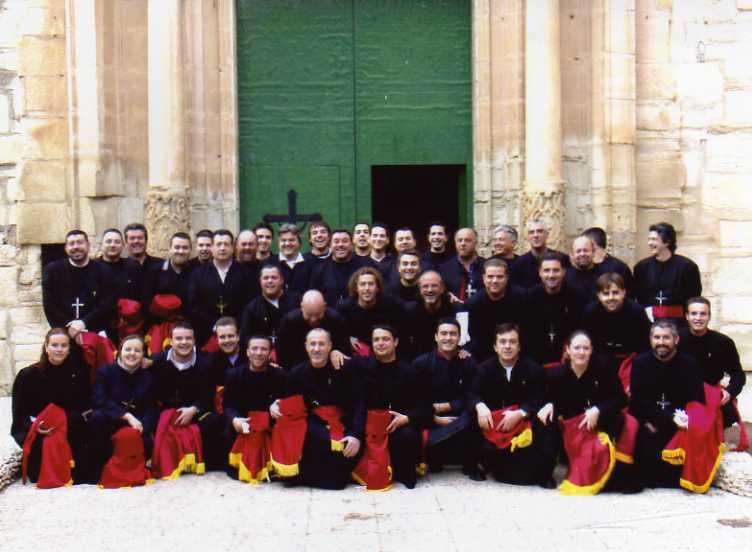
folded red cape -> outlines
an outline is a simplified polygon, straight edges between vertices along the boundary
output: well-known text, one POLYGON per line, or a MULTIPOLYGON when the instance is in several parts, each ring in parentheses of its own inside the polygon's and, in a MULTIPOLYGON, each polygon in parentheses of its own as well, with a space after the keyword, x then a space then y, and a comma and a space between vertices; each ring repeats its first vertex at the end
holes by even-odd
POLYGON ((362 485, 365 485, 368 491, 385 491, 391 489, 392 474, 388 444, 388 435, 387 428, 393 418, 388 410, 367 410, 365 447, 364 452, 352 474, 353 479, 362 485))
POLYGON ((279 408, 282 415, 275 422, 271 436, 271 456, 275 472, 282 477, 292 477, 299 474, 299 463, 301 459, 307 427, 307 413, 305 403, 302 395, 296 395, 279 400, 279 408))
POLYGON ((595 495, 605 486, 613 471, 616 459, 615 448, 609 436, 604 432, 597 432, 578 427, 584 418, 584 413, 564 420, 560 420, 564 447, 569 463, 566 476, 559 489, 562 494, 571 495, 595 495))
POLYGON ((238 433, 229 454, 229 462, 230 466, 238 468, 238 480, 254 484, 267 478, 272 467, 270 441, 270 414, 265 411, 249 411, 247 415, 249 419, 250 433, 238 433))
POLYGON ((529 447, 532 443, 533 439, 531 422, 526 419, 522 420, 514 427, 508 431, 504 431, 500 429, 495 429, 500 422, 505 412, 518 409, 517 404, 498 410, 492 411, 492 429, 483 430, 483 435, 485 439, 494 444, 497 448, 502 449, 511 448, 512 453, 518 448, 529 447))
POLYGON ((164 322, 153 324, 144 338, 148 348, 148 354, 151 355, 164 351, 171 345, 171 333, 175 323, 174 321, 164 321, 164 322))
POLYGON ((615 445, 616 455, 616 459, 623 463, 630 464, 634 464, 634 453, 637 435, 639 428, 639 423, 635 417, 628 413, 628 407, 623 408, 624 423, 623 428, 615 445))
POLYGON ((67 417, 63 409, 54 404, 50 403, 38 414, 26 435, 23 446, 22 469, 22 482, 26 484, 28 458, 33 444, 37 438, 42 438, 40 470, 36 485, 42 489, 55 488, 72 484, 71 469, 74 464, 72 452, 67 439, 67 417), (54 428, 51 434, 43 436, 36 432, 41 423, 48 429, 54 428))
POLYGON ((636 357, 636 353, 632 353, 626 357, 621 363, 618 370, 618 374, 624 390, 628 398, 630 395, 630 388, 631 370, 633 362, 636 357))
POLYGON ((202 348, 201 347, 201 352, 207 354, 219 351, 220 349, 217 336, 213 334, 204 344, 202 348))
POLYGON ((97 369, 103 365, 113 363, 115 358, 116 348, 110 339, 93 332, 86 331, 81 333, 82 339, 81 346, 83 351, 84 361, 89 367, 90 382, 94 383, 97 369))
POLYGON ((151 474, 145 466, 144 449, 141 433, 132 427, 123 427, 112 436, 113 448, 113 454, 104 467, 99 483, 100 487, 110 489, 144 485, 150 480, 151 474))
POLYGON ((118 320, 117 323, 118 336, 120 340, 129 335, 138 334, 142 333, 144 324, 144 320, 141 314, 142 304, 138 301, 123 298, 118 300, 117 305, 118 320))
POLYGON ((155 437, 152 459, 152 470, 156 478, 169 479, 175 479, 182 473, 193 473, 201 475, 205 472, 201 434, 197 423, 194 422, 184 426, 179 426, 174 423, 179 416, 179 410, 171 408, 163 411, 160 416, 155 437))
POLYGON ((180 314, 180 310, 182 306, 182 301, 177 295, 171 294, 158 294, 153 297, 151 304, 149 306, 149 311, 151 315, 164 320, 173 320, 180 314))
POLYGON ((330 405, 315 407, 312 412, 325 422, 330 434, 331 450, 336 451, 340 451, 344 450, 344 446, 341 441, 344 437, 344 426, 341 421, 342 416, 342 412, 339 407, 330 405))

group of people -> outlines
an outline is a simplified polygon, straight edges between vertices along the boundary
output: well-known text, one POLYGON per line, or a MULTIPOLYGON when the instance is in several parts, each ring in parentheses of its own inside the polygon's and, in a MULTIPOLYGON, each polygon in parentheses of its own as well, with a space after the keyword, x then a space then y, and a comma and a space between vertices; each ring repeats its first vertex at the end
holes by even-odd
POLYGON ((494 229, 493 253, 487 260, 477 253, 478 234, 470 227, 455 231, 452 249, 448 229, 440 221, 430 225, 426 250, 419 253, 414 231, 375 223, 333 230, 323 220, 307 225, 309 252, 302 254, 302 234, 295 224, 281 224, 274 253, 275 228, 263 222, 234 236, 227 230, 197 232, 195 258, 191 235, 174 233, 166 260, 147 255, 147 229, 138 223, 103 232, 99 258, 90 258, 90 241, 81 229, 67 234, 64 258, 47 264, 43 271, 43 307, 50 326, 39 362, 20 371, 13 386, 13 436, 24 449, 23 474, 42 488, 84 482, 115 488, 209 470, 226 470, 231 477, 254 484, 275 477, 287 484, 341 489, 354 480, 373 490, 387 490, 395 481, 414 488, 420 475, 457 464, 470 479, 555 487, 553 473, 558 460, 566 460, 567 474, 558 489, 567 494, 594 494, 605 488, 628 493, 655 486, 678 486, 701 493, 709 488, 724 449, 723 428, 740 421, 734 402, 746 381, 733 340, 708 328, 712 304, 703 297, 699 269, 691 260, 676 253, 676 232, 669 223, 651 225, 647 239, 652 255, 631 268, 608 253, 605 231, 591 227, 573 241, 570 255, 548 248, 546 223, 532 219, 526 227, 530 251, 517 256, 518 231, 506 224, 494 229))

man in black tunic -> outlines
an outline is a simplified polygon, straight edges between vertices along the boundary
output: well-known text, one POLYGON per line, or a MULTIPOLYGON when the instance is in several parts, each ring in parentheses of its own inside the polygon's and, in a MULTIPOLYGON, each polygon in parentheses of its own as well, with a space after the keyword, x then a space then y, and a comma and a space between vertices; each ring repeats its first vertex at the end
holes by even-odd
POLYGON ((692 401, 705 402, 701 367, 691 356, 678 351, 678 331, 672 321, 662 320, 653 324, 650 333, 651 351, 638 356, 632 365, 630 390, 631 396, 629 411, 640 422, 635 451, 635 468, 644 487, 668 486, 677 487, 682 467, 674 466, 662 460, 662 451, 679 428, 687 428, 686 405, 692 401))
POLYGON ((446 224, 440 221, 434 221, 429 224, 429 228, 427 238, 429 250, 425 252, 421 260, 422 266, 424 270, 438 270, 441 265, 451 259, 452 254, 448 247, 448 234, 446 224))
POLYGON ((389 282, 386 288, 386 293, 396 299, 404 303, 417 299, 419 290, 418 285, 418 278, 421 272, 421 262, 418 253, 414 251, 406 251, 400 253, 397 260, 397 267, 399 278, 389 282))
POLYGON ((305 342, 306 335, 314 328, 324 328, 332 337, 333 342, 332 361, 338 367, 344 362, 344 354, 350 350, 348 335, 343 319, 335 309, 328 307, 321 293, 316 290, 310 290, 304 294, 300 304, 300 308, 289 312, 281 319, 278 337, 278 361, 284 369, 290 369, 306 359, 305 342))
POLYGON ((311 249, 304 256, 307 260, 316 262, 328 259, 331 254, 330 246, 331 236, 331 228, 327 222, 323 221, 314 221, 309 224, 308 229, 308 239, 311 249))
POLYGON ((350 278, 355 271, 365 265, 363 259, 354 255, 351 235, 347 229, 338 229, 333 232, 331 244, 332 254, 329 259, 320 263, 315 269, 311 278, 310 287, 321 291, 328 305, 335 305, 347 296, 347 287, 350 278))
POLYGON ((607 236, 605 231, 599 227, 592 227, 585 230, 581 235, 588 237, 592 240, 595 246, 594 262, 599 267, 601 275, 610 272, 614 272, 618 274, 623 278, 627 292, 631 295, 633 277, 631 269, 625 262, 607 252, 607 236))
POLYGON ((160 265, 164 259, 147 254, 148 234, 146 227, 140 223, 130 223, 125 227, 123 232, 129 257, 134 259, 142 266, 145 271, 156 265, 160 265))
POLYGON ((692 356, 699 364, 702 370, 704 381, 711 385, 719 385, 724 376, 729 375, 728 385, 721 391, 721 408, 726 428, 740 421, 732 401, 741 393, 746 381, 746 375, 741 365, 738 352, 733 340, 722 333, 709 329, 708 325, 711 317, 711 304, 705 297, 695 297, 688 300, 686 307, 687 328, 682 328, 679 333, 679 351, 692 356))
POLYGON ((210 396, 214 402, 212 406, 216 406, 215 396, 218 387, 224 386, 227 374, 233 368, 247 362, 247 358, 241 353, 240 342, 240 333, 235 319, 231 317, 221 317, 214 326, 214 333, 217 338, 219 350, 203 355, 198 359, 203 371, 207 374, 210 388, 210 396))
POLYGON ((510 272, 510 279, 512 283, 526 289, 529 289, 541 283, 541 278, 539 272, 539 264, 543 254, 549 251, 553 251, 561 255, 564 269, 568 268, 570 263, 568 257, 563 253, 559 251, 553 250, 547 247, 548 229, 544 220, 538 219, 534 219, 527 222, 527 234, 531 249, 516 260, 510 272))
POLYGON ((412 359, 420 355, 431 352, 436 346, 435 335, 435 329, 439 320, 446 317, 454 317, 456 309, 445 290, 442 278, 439 273, 434 270, 429 270, 422 273, 419 279, 419 296, 417 300, 406 305, 406 322, 404 326, 403 336, 399 349, 400 356, 412 359))
POLYGON ((66 327, 70 337, 75 340, 82 331, 99 331, 107 328, 114 311, 112 272, 107 266, 89 261, 89 237, 81 230, 72 230, 66 235, 65 242, 66 258, 51 262, 44 267, 42 279, 43 308, 50 327, 66 327))
POLYGON ((256 235, 252 230, 246 229, 240 232, 237 237, 235 247, 235 260, 246 266, 254 266, 259 265, 256 256, 258 245, 256 235))
POLYGON ((250 335, 264 335, 269 336, 273 346, 275 346, 282 318, 289 312, 298 308, 302 297, 297 291, 285 290, 285 282, 280 267, 276 265, 266 265, 261 268, 260 280, 261 294, 250 301, 243 311, 241 318, 241 347, 245 348, 250 335))
POLYGON ((362 221, 356 223, 353 227, 353 236, 354 252, 356 256, 367 258, 370 254, 370 245, 369 241, 371 229, 370 225, 366 222, 362 221))
POLYGON ((251 278, 248 270, 240 263, 234 261, 232 257, 233 249, 233 237, 231 232, 223 229, 215 232, 213 240, 213 258, 212 262, 195 270, 191 277, 188 304, 191 319, 196 330, 197 343, 202 346, 211 335, 213 325, 219 317, 230 316, 238 318, 249 301, 258 294, 259 288, 258 280, 251 278))
POLYGON ((600 266, 594 263, 594 256, 595 246, 591 239, 585 236, 579 236, 573 241, 572 246, 571 261, 573 265, 566 269, 565 280, 569 286, 577 288, 581 295, 585 296, 588 302, 596 299, 596 280, 602 274, 600 266))
POLYGON ((182 304, 181 313, 186 316, 189 311, 188 306, 188 295, 191 276, 193 270, 189 262, 191 247, 191 240, 189 235, 182 232, 174 233, 170 240, 169 258, 158 264, 151 265, 145 272, 143 280, 143 296, 146 309, 152 302, 155 295, 174 295, 180 298, 182 304))
POLYGON ((506 262, 498 258, 493 258, 486 261, 483 266, 483 280, 484 288, 468 300, 466 304, 469 314, 469 332, 471 341, 469 347, 478 363, 494 355, 495 329, 499 324, 506 323, 522 324, 525 295, 525 290, 509 283, 509 269, 506 262))
POLYGON ((494 229, 492 246, 493 250, 493 258, 497 258, 506 262, 509 268, 510 274, 514 264, 519 257, 515 252, 518 239, 518 234, 515 228, 509 225, 503 224, 494 229))
POLYGON ((506 411, 498 426, 501 431, 512 431, 521 421, 530 420, 532 424, 533 440, 531 446, 514 449, 500 449, 483 437, 480 441, 480 457, 496 480, 518 484, 538 484, 553 489, 552 473, 555 465, 556 441, 555 428, 541 425, 535 416, 543 405, 546 388, 544 369, 529 357, 521 356, 520 331, 515 324, 506 323, 496 326, 494 348, 496 356, 485 361, 478 366, 470 391, 469 408, 477 419, 477 426, 482 430, 495 429, 492 417, 493 411, 516 406, 517 408, 506 411))
POLYGON ((454 239, 457 255, 443 264, 439 269, 448 292, 452 294, 462 304, 482 287, 482 267, 485 260, 477 254, 476 248, 477 244, 477 232, 471 228, 462 228, 456 231, 454 239))
POLYGON ((195 239, 197 255, 189 261, 191 267, 201 266, 211 261, 212 257, 212 252, 213 232, 207 229, 203 229, 196 233, 195 239))
POLYGON ((669 318, 680 327, 686 325, 684 307, 686 301, 692 297, 701 295, 702 287, 698 266, 691 260, 675 253, 677 247, 676 232, 672 225, 664 223, 650 225, 648 240, 648 245, 653 255, 642 260, 634 268, 634 295, 638 302, 651 311, 649 315, 654 320, 669 318))
POLYGON ((256 224, 252 229, 257 239, 257 245, 256 258, 258 262, 262 263, 268 259, 269 259, 272 253, 271 249, 274 237, 274 231, 271 225, 263 221, 256 224))
MULTIPOLYGON (((302 395, 308 408, 307 428, 300 465, 300 482, 309 486, 336 490, 345 488, 350 481, 352 472, 362 451, 366 416, 362 380, 348 362, 341 369, 335 369, 329 360, 332 349, 332 341, 327 331, 317 327, 308 333, 305 344, 308 360, 294 367, 289 375, 286 396, 302 395), (332 450, 332 438, 328 423, 315 412, 318 407, 339 407, 342 415, 340 420, 344 427, 344 437, 338 441, 343 447, 341 451, 332 450)), ((271 414, 275 415, 274 406, 271 414)))
POLYGON ((372 265, 380 271, 385 280, 388 279, 394 269, 394 264, 396 261, 395 256, 388 251, 388 247, 390 242, 388 225, 376 221, 372 226, 369 238, 370 250, 369 260, 372 265))
POLYGON ((279 252, 277 256, 273 256, 265 262, 278 266, 281 272, 285 289, 300 294, 305 293, 310 287, 310 280, 315 263, 305 259, 300 250, 301 245, 298 226, 286 223, 280 227, 279 236, 279 252))
POLYGON ((535 286, 528 291, 526 299, 523 348, 525 353, 541 364, 558 363, 562 357, 564 340, 581 322, 582 311, 586 300, 577 290, 568 286, 564 280, 565 263, 563 255, 555 251, 546 251, 542 256, 539 270, 542 283, 535 286))

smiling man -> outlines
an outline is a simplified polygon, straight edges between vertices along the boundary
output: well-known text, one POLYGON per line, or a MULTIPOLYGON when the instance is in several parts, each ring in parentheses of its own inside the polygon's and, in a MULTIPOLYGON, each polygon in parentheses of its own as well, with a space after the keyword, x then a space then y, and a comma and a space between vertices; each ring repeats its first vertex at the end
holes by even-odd
POLYGON ((348 282, 353 273, 369 261, 354 255, 352 237, 349 231, 345 229, 337 229, 332 233, 331 248, 332 253, 330 258, 322 262, 314 269, 309 286, 320 291, 329 305, 336 305, 339 301, 347 296, 348 282))
POLYGON ((527 222, 527 236, 530 246, 530 250, 526 253, 522 255, 515 261, 510 273, 511 281, 517 285, 526 289, 530 289, 541 282, 540 276, 538 268, 543 255, 548 252, 554 252, 561 255, 564 269, 569 268, 569 258, 563 253, 547 247, 547 243, 549 232, 545 221, 541 219, 532 219, 527 222))
POLYGON ((399 279, 389 283, 386 289, 386 293, 403 302, 413 301, 417 298, 419 290, 418 285, 418 279, 421 273, 421 262, 418 253, 414 251, 404 251, 399 254, 397 262, 397 267, 399 279))
POLYGON ((424 270, 438 270, 440 266, 451 258, 452 254, 448 246, 449 236, 446 224, 441 221, 434 221, 429 224, 429 228, 427 238, 429 250, 425 252, 421 260, 424 270))
POLYGON ((313 261, 306 260, 300 251, 301 245, 299 228, 293 224, 285 223, 280 227, 278 244, 279 252, 277 256, 267 261, 279 267, 284 283, 285 289, 301 294, 308 290, 314 265, 313 261))
POLYGON ((485 259, 479 256, 476 249, 478 239, 477 232, 471 228, 461 228, 455 232, 454 240, 456 256, 443 264, 439 269, 448 292, 462 303, 482 288, 482 269, 485 259))
POLYGON ((159 265, 153 265, 146 270, 144 277, 144 298, 147 305, 151 305, 156 295, 173 295, 179 298, 181 302, 180 312, 185 316, 188 312, 188 297, 191 275, 194 271, 189 262, 191 247, 191 240, 189 235, 180 231, 171 236, 169 253, 168 258, 159 265))

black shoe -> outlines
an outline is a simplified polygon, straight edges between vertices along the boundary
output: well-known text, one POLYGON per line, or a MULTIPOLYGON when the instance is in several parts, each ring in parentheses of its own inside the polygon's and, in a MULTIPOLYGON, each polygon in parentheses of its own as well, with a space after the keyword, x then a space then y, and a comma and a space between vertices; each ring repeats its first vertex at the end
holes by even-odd
POLYGON ((428 472, 431 473, 439 473, 443 472, 444 466, 443 464, 439 463, 429 463, 428 466, 428 472))
POLYGON ((463 467, 462 473, 470 479, 474 481, 486 481, 486 475, 484 471, 478 466, 471 466, 469 467, 463 467))
POLYGON ((284 478, 282 480, 285 488, 292 488, 300 486, 302 483, 301 479, 298 475, 294 477, 284 478))
POLYGON ((556 483, 554 479, 553 478, 549 478, 540 482, 539 485, 541 488, 548 489, 555 489, 556 487, 556 483))

